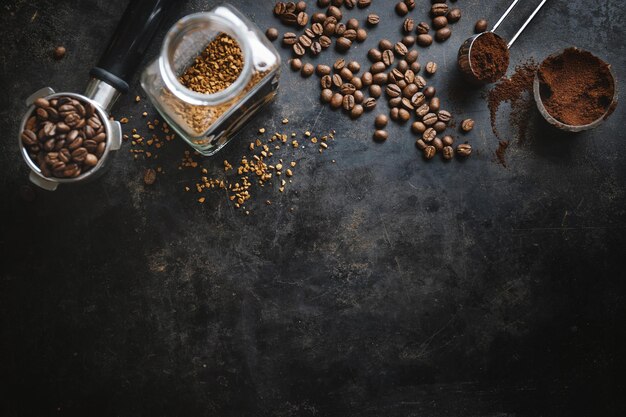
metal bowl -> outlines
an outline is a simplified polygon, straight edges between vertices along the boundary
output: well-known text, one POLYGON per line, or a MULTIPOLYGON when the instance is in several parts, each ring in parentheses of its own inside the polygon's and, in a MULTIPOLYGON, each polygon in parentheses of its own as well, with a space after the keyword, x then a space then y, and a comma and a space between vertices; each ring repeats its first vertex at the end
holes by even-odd
POLYGON ((463 73, 467 80, 475 84, 480 85, 488 84, 491 82, 478 78, 472 66, 471 54, 475 41, 480 37, 488 33, 490 33, 506 42, 502 37, 493 32, 484 32, 468 38, 459 49, 457 59, 458 66, 461 72, 463 73))
MULTIPOLYGON (((607 65, 610 73, 613 80, 614 90, 613 98, 606 111, 602 116, 593 122, 585 125, 569 125, 558 120, 548 113, 543 103, 540 90, 541 88, 541 84, 539 78, 539 68, 536 72, 533 84, 533 91, 535 102, 540 113, 549 124, 561 130, 574 133, 592 129, 603 123, 614 111, 618 102, 618 92, 617 79, 611 65, 598 58, 601 61, 607 65)), ((565 49, 548 56, 545 60, 555 57, 564 53, 565 49)), ((573 48, 582 52, 589 52, 578 48, 573 48)), ((540 66, 543 65, 544 60, 540 66)))

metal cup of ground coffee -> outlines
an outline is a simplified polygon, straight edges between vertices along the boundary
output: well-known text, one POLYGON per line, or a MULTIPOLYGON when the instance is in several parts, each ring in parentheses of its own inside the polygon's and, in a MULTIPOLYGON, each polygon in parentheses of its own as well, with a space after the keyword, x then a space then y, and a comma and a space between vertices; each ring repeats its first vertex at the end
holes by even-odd
POLYGON ((491 83, 496 81, 505 75, 509 65, 509 52, 507 44, 500 36, 492 32, 484 32, 467 39, 463 44, 459 50, 457 62, 461 71, 469 81, 478 84, 491 83))
POLYGON ((265 104, 275 96, 278 85, 280 69, 280 55, 259 29, 232 6, 224 5, 215 8, 209 12, 193 14, 180 19, 167 33, 160 54, 144 71, 141 78, 141 83, 150 100, 170 126, 198 152, 206 156, 215 154, 230 140, 241 126, 265 104))
POLYGON ((539 111, 548 123, 562 130, 570 132, 578 132, 595 128, 607 119, 613 112, 617 106, 618 98, 616 78, 611 66, 589 52, 576 48, 568 48, 546 58, 539 67, 535 76, 533 87, 534 97, 539 111))

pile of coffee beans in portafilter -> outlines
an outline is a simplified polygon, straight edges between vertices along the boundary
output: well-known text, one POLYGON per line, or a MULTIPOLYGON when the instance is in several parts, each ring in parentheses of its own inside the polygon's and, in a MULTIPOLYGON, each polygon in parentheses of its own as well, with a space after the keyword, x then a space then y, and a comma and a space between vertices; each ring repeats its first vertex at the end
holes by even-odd
POLYGON ((93 105, 89 102, 83 101, 67 96, 63 96, 50 99, 39 98, 34 101, 35 108, 33 114, 28 118, 21 136, 21 140, 31 159, 41 169, 41 173, 47 177, 68 178, 74 178, 90 170, 98 164, 99 160, 105 152, 107 137, 104 125, 93 105))
MULTIPOLYGON (((370 69, 360 74, 362 64, 354 60, 337 59, 333 64, 314 64, 302 62, 307 50, 313 57, 331 45, 331 37, 337 37, 336 50, 347 53, 354 41, 364 41, 368 34, 356 18, 350 18, 341 23, 345 18, 342 8, 368 7, 372 1, 318 0, 317 5, 327 11, 313 14, 311 26, 306 28, 308 20, 305 2, 276 2, 273 13, 286 24, 305 28, 301 35, 289 31, 283 35, 283 44, 292 48, 294 58, 290 60, 290 67, 306 78, 316 73, 320 78, 321 102, 328 105, 333 109, 341 109, 353 119, 358 119, 366 111, 371 111, 377 107, 378 101, 384 94, 390 109, 389 116, 382 114, 376 115, 373 139, 379 142, 387 140, 389 136, 385 129, 389 118, 403 125, 415 117, 410 129, 417 136, 416 145, 426 159, 432 159, 439 151, 445 160, 451 160, 455 153, 453 136, 445 133, 452 123, 453 115, 441 106, 435 87, 429 85, 425 77, 433 77, 438 69, 436 62, 428 62, 423 68, 418 59, 419 53, 413 46, 429 47, 433 41, 428 23, 424 22, 417 24, 409 16, 404 20, 402 28, 405 37, 396 42, 385 39, 380 40, 377 48, 370 49, 367 55, 371 63, 370 69), (424 76, 418 75, 423 70, 424 76)), ((451 32, 447 24, 458 22, 462 16, 459 8, 450 9, 445 0, 431 1, 430 12, 436 40, 442 42, 449 39, 451 32)), ((405 0, 395 6, 396 13, 403 16, 415 8, 415 0, 405 0)), ((463 143, 456 147, 456 155, 467 158, 472 152, 471 144, 463 143)), ((363 26, 376 26, 380 21, 380 16, 370 13, 363 26)), ((461 132, 466 133, 473 129, 474 123, 470 118, 461 123, 461 132)), ((270 28, 266 33, 270 40, 278 39, 278 29, 270 28)))

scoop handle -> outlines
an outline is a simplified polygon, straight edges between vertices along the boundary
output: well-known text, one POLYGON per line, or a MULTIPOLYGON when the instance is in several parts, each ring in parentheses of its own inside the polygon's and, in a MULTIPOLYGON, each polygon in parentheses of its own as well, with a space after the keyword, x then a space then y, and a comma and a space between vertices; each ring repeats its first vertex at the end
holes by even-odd
POLYGON ((149 45, 157 29, 170 8, 177 1, 173 0, 130 0, 128 5, 109 43, 96 66, 90 70, 90 75, 109 84, 121 93, 126 93, 129 89, 129 83, 137 70, 149 45))

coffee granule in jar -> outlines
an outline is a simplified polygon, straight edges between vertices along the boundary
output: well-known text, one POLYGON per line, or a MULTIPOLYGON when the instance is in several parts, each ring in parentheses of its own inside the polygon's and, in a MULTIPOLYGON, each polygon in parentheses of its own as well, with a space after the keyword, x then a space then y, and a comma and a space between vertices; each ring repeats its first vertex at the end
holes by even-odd
POLYGON ((578 126, 590 124, 604 116, 612 102, 615 90, 614 80, 611 74, 609 65, 590 53, 574 48, 568 48, 561 54, 547 58, 541 65, 539 69, 540 91, 542 101, 548 113, 561 122, 573 126, 578 126))
POLYGON ((239 45, 232 37, 222 33, 209 43, 201 54, 195 58, 194 63, 179 77, 179 81, 186 87, 196 92, 206 94, 213 94, 229 87, 239 76, 242 71, 244 63, 243 54, 239 45))
POLYGON ((487 82, 495 82, 506 74, 509 64, 509 52, 506 42, 498 36, 492 33, 484 33, 477 38, 472 46, 471 55, 471 64, 472 70, 478 79, 487 82))

